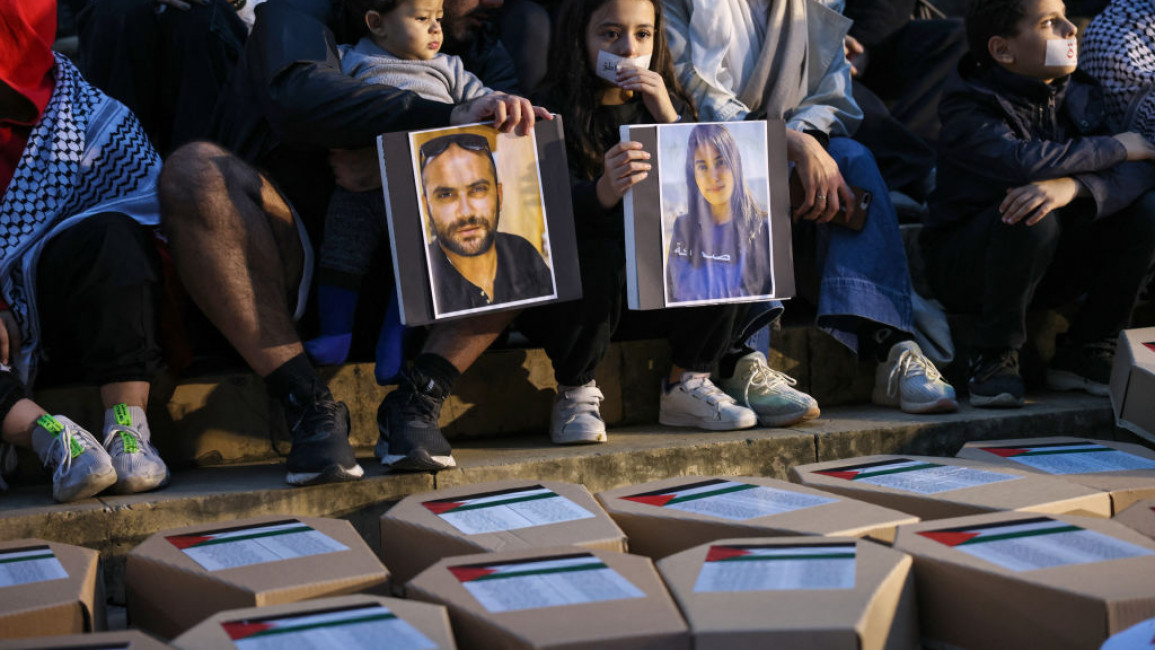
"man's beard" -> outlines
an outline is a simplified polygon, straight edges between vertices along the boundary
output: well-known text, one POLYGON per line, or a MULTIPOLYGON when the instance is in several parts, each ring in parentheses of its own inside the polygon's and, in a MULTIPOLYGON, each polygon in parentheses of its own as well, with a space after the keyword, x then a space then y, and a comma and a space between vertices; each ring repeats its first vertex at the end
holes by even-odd
POLYGON ((476 216, 471 216, 454 221, 447 229, 435 228, 438 240, 441 246, 453 253, 460 256, 469 257, 481 255, 489 251, 493 245, 497 233, 495 228, 486 219, 476 216), (481 236, 473 239, 469 242, 463 242, 456 239, 455 234, 460 230, 471 227, 482 228, 484 232, 481 236))

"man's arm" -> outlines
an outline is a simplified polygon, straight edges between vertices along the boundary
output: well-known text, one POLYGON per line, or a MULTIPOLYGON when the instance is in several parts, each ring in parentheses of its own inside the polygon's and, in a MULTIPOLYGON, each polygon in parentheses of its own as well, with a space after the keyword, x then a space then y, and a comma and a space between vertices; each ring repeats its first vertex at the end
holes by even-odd
POLYGON ((1096 204, 1096 217, 1109 216, 1129 206, 1145 193, 1155 188, 1155 164, 1148 161, 1123 162, 1102 172, 1075 175, 1075 177, 1088 191, 1096 204))

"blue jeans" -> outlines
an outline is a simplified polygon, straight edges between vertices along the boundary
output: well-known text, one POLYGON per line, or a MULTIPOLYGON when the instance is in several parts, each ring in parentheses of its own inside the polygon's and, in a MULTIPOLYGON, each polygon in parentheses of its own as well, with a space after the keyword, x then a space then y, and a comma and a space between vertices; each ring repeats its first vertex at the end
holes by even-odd
MULTIPOLYGON (((914 332, 909 273, 896 215, 885 184, 872 155, 864 146, 848 138, 831 138, 828 150, 849 185, 869 191, 873 196, 863 230, 856 232, 837 226, 800 222, 793 224, 795 269, 800 295, 817 303, 817 324, 854 352, 858 353, 858 331, 864 319, 908 333, 914 332)), ((736 331, 738 341, 745 341, 756 350, 765 346, 767 339, 758 331, 779 316, 782 310, 780 301, 754 304, 736 331)))

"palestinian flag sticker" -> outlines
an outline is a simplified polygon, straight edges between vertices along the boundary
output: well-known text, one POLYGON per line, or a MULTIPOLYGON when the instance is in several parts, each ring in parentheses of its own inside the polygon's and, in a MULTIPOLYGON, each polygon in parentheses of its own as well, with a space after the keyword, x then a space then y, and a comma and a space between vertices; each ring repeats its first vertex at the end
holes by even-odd
POLYGON ((2 588, 68 578, 68 574, 47 544, 6 549, 0 551, 0 588, 2 588))
POLYGON ((694 587, 694 592, 730 592, 852 589, 855 584, 856 558, 856 544, 852 542, 814 542, 788 545, 742 544, 710 546, 694 587))
POLYGON ((452 566, 447 568, 469 593, 489 612, 494 613, 612 601, 645 597, 644 593, 595 555, 588 553, 569 554, 512 561, 452 566))
POLYGON ((349 550, 347 546, 295 519, 225 528, 185 535, 169 536, 165 539, 206 570, 212 571, 349 550))
POLYGON ((931 494, 985 485, 1023 478, 1017 475, 959 466, 945 465, 926 461, 898 458, 817 471, 819 475, 921 494, 931 494))
POLYGON ((1122 451, 1092 442, 1080 442, 1078 443, 1054 443, 980 447, 983 451, 1052 475, 1056 475, 1137 470, 1155 470, 1155 460, 1122 451))
POLYGON ((837 502, 838 498, 833 498, 721 479, 713 479, 665 489, 647 492, 620 498, 629 501, 664 508, 730 520, 745 520, 774 515, 837 502))
POLYGON ((1045 516, 1000 523, 925 531, 918 531, 919 535, 1009 570, 1018 572, 1155 555, 1155 551, 1094 531, 1045 516))
POLYGON ((540 485, 475 494, 467 496, 427 501, 421 505, 466 535, 498 532, 593 518, 596 516, 572 501, 540 485))
POLYGON ((376 603, 312 611, 304 613, 262 617, 222 622, 221 627, 239 650, 329 650, 335 648, 386 648, 390 650, 422 650, 436 648, 436 644, 405 620, 398 617, 386 607, 376 603))

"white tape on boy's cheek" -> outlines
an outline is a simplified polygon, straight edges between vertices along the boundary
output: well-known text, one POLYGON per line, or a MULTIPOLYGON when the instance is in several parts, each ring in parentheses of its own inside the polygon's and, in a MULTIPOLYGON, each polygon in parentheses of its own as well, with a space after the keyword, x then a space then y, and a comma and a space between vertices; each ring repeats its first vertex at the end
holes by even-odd
POLYGON ((648 69, 651 61, 651 55, 645 55, 629 58, 619 56, 603 50, 600 50, 597 61, 595 72, 597 76, 612 82, 616 83, 617 77, 617 73, 620 67, 634 67, 644 69, 648 69))
POLYGON ((1069 39, 1051 39, 1046 42, 1045 65, 1047 66, 1060 67, 1073 66, 1077 65, 1077 42, 1075 38, 1069 39))

